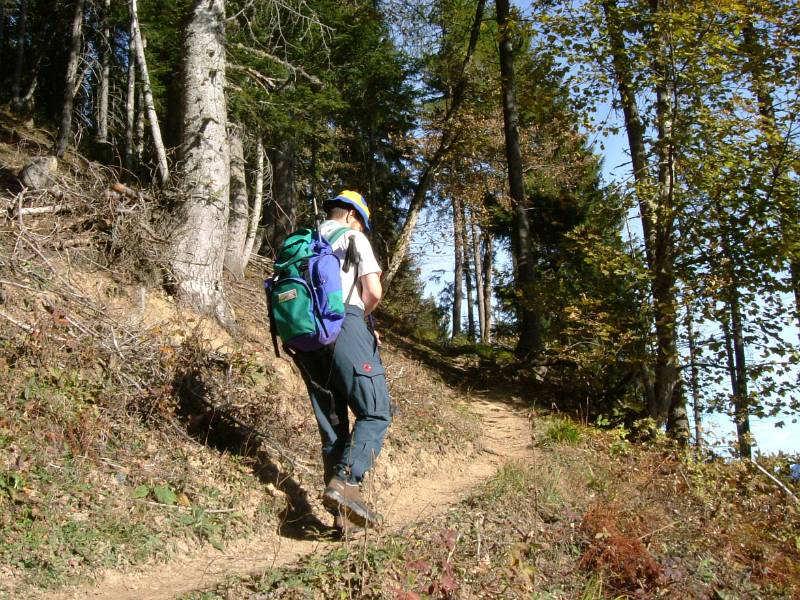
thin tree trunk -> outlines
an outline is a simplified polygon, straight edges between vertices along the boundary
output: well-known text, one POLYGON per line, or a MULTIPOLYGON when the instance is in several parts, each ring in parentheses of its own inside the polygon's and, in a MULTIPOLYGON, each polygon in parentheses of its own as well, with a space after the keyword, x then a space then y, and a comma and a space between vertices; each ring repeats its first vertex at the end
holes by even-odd
MULTIPOLYGON (((184 122, 181 153, 183 167, 182 192, 174 215, 177 225, 172 238, 171 268, 177 297, 180 303, 214 315, 224 323, 230 322, 232 315, 224 296, 222 280, 229 210, 230 162, 227 131, 225 36, 225 0, 197 0, 186 30, 184 49, 184 122)), ((137 35, 137 54, 142 55, 140 40, 137 35)))
POLYGON ((70 36, 71 41, 65 76, 61 121, 54 154, 59 158, 63 156, 69 143, 72 130, 72 115, 74 103, 76 79, 78 72, 78 65, 81 47, 84 0, 75 0, 74 10, 70 36))
MULTIPOLYGON (((247 236, 244 249, 244 268, 246 268, 253 250, 256 245, 261 217, 264 200, 265 156, 265 152, 262 138, 259 135, 256 142, 256 166, 254 176, 254 190, 252 206, 249 219, 247 236)), ((266 169, 271 169, 271 165, 267 165, 266 169)))
MULTIPOLYGON (((137 0, 130 0, 130 9, 135 42, 136 63, 138 67, 144 94, 144 102, 151 127, 151 134, 158 163, 159 177, 162 185, 166 185, 170 176, 166 155, 166 151, 163 143, 158 118, 156 114, 144 49, 145 49, 138 21, 137 0)), ((212 2, 208 7, 209 12, 216 10, 217 2, 212 2)), ((194 63, 190 56, 186 61, 194 63)), ((195 15, 197 14, 199 7, 195 7, 195 15)), ((209 32, 208 37, 212 36, 214 32, 209 32)), ((201 46, 194 50, 200 51, 201 46)), ((211 49, 212 54, 216 51, 211 49)))
MULTIPOLYGON (((653 185, 647 164, 643 124, 637 107, 629 56, 626 52, 620 13, 615 0, 603 0, 602 4, 610 47, 615 78, 625 121, 642 224, 646 258, 650 274, 657 347, 655 360, 653 393, 648 397, 648 413, 655 419, 658 426, 675 424, 678 428, 670 432, 682 439, 689 434, 682 428, 689 423, 677 414, 684 412, 682 394, 673 394, 678 378, 677 361, 675 280, 673 264, 673 231, 675 217, 673 203, 674 156, 672 146, 672 92, 666 67, 667 61, 661 55, 665 45, 661 38, 665 33, 661 27, 653 26, 653 45, 656 53, 655 70, 659 79, 656 88, 656 102, 658 137, 656 141, 656 152, 658 163, 658 181, 653 185), (655 187, 655 194, 649 190, 655 187)), ((656 20, 661 10, 659 0, 650 0, 651 17, 656 20)))
POLYGON ((14 111, 19 112, 23 106, 21 98, 22 78, 22 74, 25 56, 25 41, 27 34, 28 3, 27 0, 20 0, 17 26, 16 45, 16 50, 12 82, 12 95, 11 106, 14 111))
POLYGON ((467 219, 466 221, 465 210, 463 203, 461 205, 462 223, 464 224, 463 231, 464 242, 462 245, 462 255, 466 293, 467 327, 467 336, 471 344, 476 341, 476 332, 474 312, 473 283, 470 259, 470 247, 468 231, 466 227, 467 219))
POLYGON ((452 314, 452 339, 460 336, 462 332, 461 325, 462 314, 463 284, 464 267, 463 262, 463 242, 464 230, 462 214, 462 202, 457 193, 452 199, 453 217, 454 255, 454 280, 452 314))
POLYGON ((518 114, 514 68, 514 57, 512 44, 513 28, 510 17, 508 0, 497 0, 496 5, 500 39, 499 46, 504 125, 505 145, 508 173, 509 189, 514 211, 514 222, 512 234, 512 247, 516 257, 516 286, 521 298, 517 308, 520 322, 517 352, 522 356, 526 356, 539 350, 541 343, 541 328, 540 317, 529 302, 536 282, 536 275, 524 187, 522 158, 519 140, 518 123, 518 114))
POLYGON ((693 412, 695 436, 695 445, 698 455, 702 452, 703 444, 702 407, 701 402, 699 382, 699 370, 697 364, 697 353, 694 335, 692 308, 691 304, 687 304, 686 311, 686 326, 689 355, 690 377, 690 382, 693 404, 693 412))
POLYGON ((244 153, 241 130, 237 125, 229 127, 228 139, 230 152, 230 209, 228 222, 227 243, 224 262, 225 266, 237 280, 243 279, 246 262, 244 251, 248 230, 248 194, 245 176, 245 166, 244 153))
POLYGON ((111 47, 113 42, 111 38, 110 29, 110 0, 104 0, 103 21, 103 28, 101 42, 103 46, 101 54, 101 74, 99 94, 97 142, 106 143, 108 139, 108 117, 110 74, 111 47))
POLYGON ((484 288, 483 292, 484 298, 486 336, 485 343, 492 343, 492 293, 493 277, 492 277, 494 253, 493 244, 493 236, 488 231, 484 233, 483 275, 483 282, 484 288))
MULTIPOLYGON (((145 99, 144 92, 140 84, 137 93, 138 99, 137 103, 138 107, 136 114, 134 145, 134 156, 137 164, 142 165, 144 158, 145 144, 146 140, 145 129, 146 120, 145 99)), ((143 40, 146 46, 146 39, 143 40)))
POLYGON ((478 320, 480 331, 480 341, 486 344, 486 337, 485 306, 482 264, 481 253, 481 237, 477 225, 474 213, 474 209, 471 209, 469 218, 471 235, 475 281, 475 289, 477 302, 478 316, 478 320))
POLYGON ((382 276, 382 282, 384 293, 388 290, 407 254, 420 212, 425 204, 428 190, 433 180, 434 174, 441 164, 454 140, 455 134, 453 130, 449 125, 462 105, 465 95, 467 79, 466 73, 475 51, 482 22, 485 0, 478 0, 476 4, 476 10, 470 34, 470 38, 466 54, 458 81, 454 87, 452 100, 442 124, 442 134, 437 149, 423 169, 410 203, 407 215, 390 255, 387 267, 382 276))
POLYGON ((129 31, 129 49, 128 56, 127 89, 125 111, 126 117, 125 140, 125 167, 128 172, 132 174, 134 167, 134 136, 136 101, 136 55, 135 46, 136 42, 135 29, 135 23, 132 15, 129 31))

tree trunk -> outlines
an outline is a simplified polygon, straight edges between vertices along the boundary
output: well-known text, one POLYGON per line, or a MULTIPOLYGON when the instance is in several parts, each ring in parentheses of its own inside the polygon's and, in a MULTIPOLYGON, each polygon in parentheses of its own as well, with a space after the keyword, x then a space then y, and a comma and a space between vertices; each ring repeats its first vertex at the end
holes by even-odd
POLYGON ((473 258, 475 281, 475 287, 478 311, 478 320, 480 331, 480 342, 486 343, 485 305, 481 250, 481 237, 477 225, 474 213, 474 209, 471 209, 469 219, 473 254, 473 258))
POLYGON ((12 94, 11 107, 16 112, 21 111, 23 106, 21 98, 22 80, 22 73, 24 64, 25 52, 25 41, 27 34, 28 0, 20 0, 17 26, 15 62, 14 63, 12 83, 12 94))
POLYGON ((735 263, 736 258, 733 254, 729 237, 725 234, 722 246, 728 281, 726 304, 728 308, 729 314, 725 316, 723 325, 726 339, 726 348, 728 355, 728 363, 734 408, 734 417, 737 433, 739 454, 740 458, 751 458, 752 454, 749 415, 749 403, 745 345, 743 331, 744 326, 741 311, 738 276, 736 272, 735 263))
POLYGON ((692 309, 691 304, 687 304, 686 311, 686 326, 689 354, 690 382, 693 404, 693 412, 695 436, 695 445, 698 455, 702 452, 703 444, 702 407, 701 402, 699 382, 699 370, 697 364, 697 354, 694 336, 692 309))
MULTIPOLYGON (((259 136, 256 143, 256 167, 254 175, 254 190, 252 207, 249 219, 247 236, 244 248, 244 263, 243 270, 247 266, 254 247, 256 246, 259 228, 264 200, 265 156, 265 152, 262 138, 259 136)), ((271 169, 271 165, 267 165, 267 169, 271 169)))
POLYGON ((224 263, 226 267, 237 280, 243 279, 247 256, 243 255, 248 232, 248 194, 245 173, 245 163, 241 129, 237 126, 230 126, 228 137, 230 152, 230 209, 228 223, 227 244, 224 263))
POLYGON ((470 261, 470 247, 468 231, 466 225, 467 221, 464 206, 462 202, 461 207, 461 220, 464 225, 463 232, 462 257, 466 292, 467 330, 467 336, 470 343, 474 343, 476 338, 476 330, 474 312, 473 283, 470 261))
POLYGON ((493 248, 493 236, 488 231, 484 233, 483 275, 483 280, 484 290, 483 290, 485 314, 484 320, 486 329, 486 336, 485 343, 492 343, 492 337, 492 277, 494 253, 493 248))
MULTIPOLYGON (((224 296, 222 278, 229 210, 230 162, 227 131, 225 40, 225 0, 197 0, 187 27, 184 48, 184 123, 181 150, 183 169, 181 201, 175 212, 177 227, 173 233, 171 263, 177 297, 180 303, 216 316, 221 322, 228 322, 232 315, 224 296)), ((140 45, 137 35, 137 54, 143 55, 140 45)))
POLYGON ((267 213, 267 226, 266 237, 274 254, 285 237, 296 228, 296 218, 297 214, 294 171, 295 163, 295 144, 291 141, 285 141, 280 147, 273 150, 271 162, 273 166, 273 195, 267 213))
POLYGON ((126 170, 132 174, 134 167, 134 135, 136 107, 136 53, 135 46, 136 42, 135 29, 135 22, 132 16, 129 31, 129 44, 127 78, 127 89, 125 109, 126 119, 125 135, 124 162, 126 170))
POLYGON ((463 284, 462 282, 464 273, 463 256, 463 245, 464 228, 462 214, 462 203, 460 198, 457 194, 452 198, 453 218, 454 252, 454 280, 452 314, 452 339, 460 336, 462 332, 461 325, 462 314, 463 284))
MULTIPOLYGON (((674 155, 672 145, 672 90, 666 66, 668 62, 662 55, 664 44, 661 38, 666 33, 659 27, 653 27, 654 66, 658 80, 656 87, 656 122, 658 133, 655 147, 658 164, 658 182, 653 186, 647 164, 643 124, 637 107, 629 56, 626 52, 622 24, 616 0, 603 0, 602 4, 611 52, 615 78, 623 111, 643 229, 645 252, 650 276, 657 345, 654 369, 654 389, 648 400, 648 411, 659 426, 674 424, 682 429, 670 432, 681 438, 689 433, 681 428, 689 423, 683 418, 670 418, 670 412, 684 412, 680 394, 677 398, 673 392, 678 381, 676 331, 677 317, 675 291, 673 232, 675 219, 673 203, 674 187, 674 155)), ((650 0, 651 16, 656 19, 660 11, 659 0, 650 0)))
MULTIPOLYGON (((144 102, 151 127, 151 133, 158 164, 159 177, 162 185, 166 185, 170 175, 166 155, 166 151, 162 139, 158 118, 156 113, 145 55, 145 49, 138 21, 137 0, 130 0, 130 9, 135 42, 136 63, 138 67, 144 94, 144 102)), ((191 32, 191 27, 196 24, 195 19, 198 13, 206 10, 197 5, 194 10, 193 20, 190 26, 190 35, 202 35, 200 31, 191 32)), ((210 47, 208 61, 212 63, 220 58, 214 54, 219 50, 210 47)), ((218 2, 212 1, 205 12, 210 14, 217 10, 218 2)), ((187 63, 204 62, 194 57, 187 57, 187 63)), ((214 32, 206 32, 205 37, 210 38, 214 36, 214 32)), ((211 112, 218 112, 220 107, 212 107, 211 112)), ((199 52, 203 46, 198 46, 193 49, 199 52)), ((222 0, 222 8, 224 13, 224 0, 222 0)), ((221 59, 224 67, 224 55, 221 59)), ((182 144, 186 145, 185 137, 182 144)), ((190 90, 186 94, 193 94, 190 90)), ((185 114, 183 119, 188 120, 185 114)), ((200 135, 199 131, 194 134, 200 135)))
POLYGON ((55 146, 55 154, 59 158, 63 156, 70 141, 72 129, 72 116, 74 101, 76 80, 81 47, 84 0, 75 0, 74 10, 70 36, 71 43, 66 68, 60 128, 55 146))
POLYGON ((473 57, 482 22, 485 0, 478 0, 476 4, 476 11, 471 30, 469 43, 458 81, 454 87, 452 100, 442 124, 442 134, 437 149, 423 169, 411 200, 405 222, 401 228, 389 257, 387 268, 382 275, 382 283, 385 295, 407 254, 420 212, 425 204, 428 190, 433 181, 433 177, 447 153, 454 139, 455 133, 449 126, 464 100, 467 80, 467 69, 473 57))
POLYGON ((514 222, 512 234, 512 249, 516 256, 516 287, 520 298, 517 304, 519 320, 519 339, 517 345, 517 353, 522 356, 527 356, 539 350, 541 345, 541 328, 540 317, 531 304, 531 297, 536 281, 536 276, 524 188, 523 167, 519 138, 513 49, 512 45, 513 25, 510 20, 509 0, 498 0, 496 4, 500 39, 499 44, 501 79, 501 90, 503 101, 504 133, 510 195, 514 210, 514 222))
POLYGON ((110 32, 110 0, 104 0, 104 8, 102 16, 103 28, 101 42, 103 46, 101 54, 101 77, 100 82, 97 124, 98 122, 97 141, 105 144, 108 139, 108 117, 110 74, 111 48, 113 43, 110 32))

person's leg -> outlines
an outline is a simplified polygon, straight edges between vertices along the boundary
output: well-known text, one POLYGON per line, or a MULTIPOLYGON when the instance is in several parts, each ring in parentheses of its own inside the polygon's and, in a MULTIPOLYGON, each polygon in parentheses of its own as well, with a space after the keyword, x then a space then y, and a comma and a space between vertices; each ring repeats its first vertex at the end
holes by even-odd
POLYGON ((294 357, 306 385, 315 418, 317 422, 322 444, 323 474, 323 484, 326 485, 334 475, 342 457, 349 433, 349 421, 346 402, 342 401, 337 402, 332 391, 327 387, 331 366, 331 354, 326 350, 306 353, 296 353, 294 357))
POLYGON ((382 448, 384 438, 391 421, 390 400, 383 367, 378 351, 374 335, 367 327, 362 312, 348 307, 348 312, 334 349, 334 366, 331 387, 337 397, 345 396, 356 418, 355 425, 346 442, 337 469, 351 483, 360 483, 366 473, 372 467, 382 448))

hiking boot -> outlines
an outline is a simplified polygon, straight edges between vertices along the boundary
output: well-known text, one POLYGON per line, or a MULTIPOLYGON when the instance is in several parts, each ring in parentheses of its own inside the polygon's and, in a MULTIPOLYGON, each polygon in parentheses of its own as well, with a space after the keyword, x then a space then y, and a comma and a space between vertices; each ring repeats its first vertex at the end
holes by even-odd
POLYGON ((345 516, 338 513, 334 518, 334 527, 339 533, 341 538, 352 538, 359 537, 366 533, 366 528, 357 525, 351 521, 345 516))
POLYGON ((358 484, 350 484, 338 476, 334 476, 329 483, 323 494, 323 504, 329 509, 334 509, 338 512, 342 511, 344 516, 356 525, 363 527, 369 526, 378 527, 381 521, 381 516, 372 511, 361 496, 358 484))

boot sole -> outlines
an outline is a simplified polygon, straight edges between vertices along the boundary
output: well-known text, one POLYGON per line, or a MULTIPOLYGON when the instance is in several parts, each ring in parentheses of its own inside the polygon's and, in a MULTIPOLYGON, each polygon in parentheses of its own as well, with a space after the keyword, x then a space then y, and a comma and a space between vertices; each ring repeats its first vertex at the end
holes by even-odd
POLYGON ((323 505, 330 510, 338 511, 342 511, 347 518, 355 525, 362 528, 370 527, 377 528, 380 524, 380 520, 373 514, 364 508, 356 504, 348 503, 342 494, 334 490, 326 490, 323 495, 323 505))

